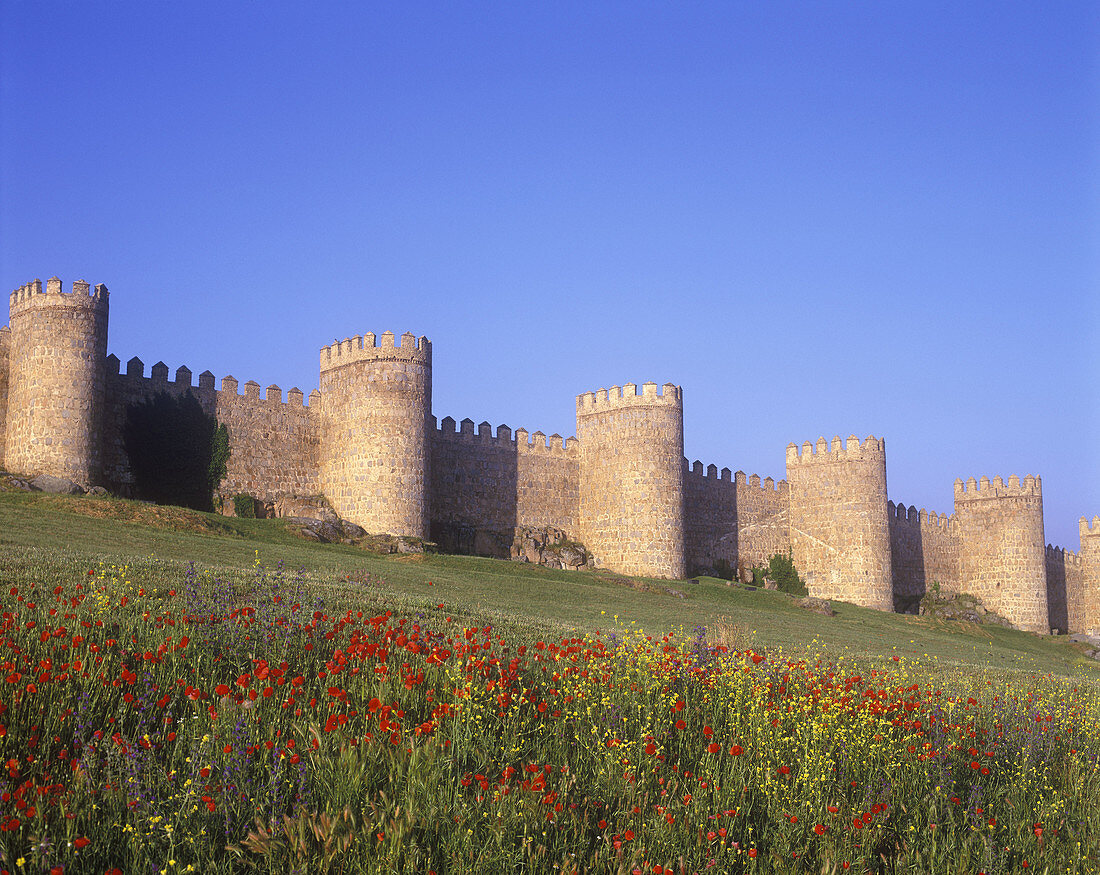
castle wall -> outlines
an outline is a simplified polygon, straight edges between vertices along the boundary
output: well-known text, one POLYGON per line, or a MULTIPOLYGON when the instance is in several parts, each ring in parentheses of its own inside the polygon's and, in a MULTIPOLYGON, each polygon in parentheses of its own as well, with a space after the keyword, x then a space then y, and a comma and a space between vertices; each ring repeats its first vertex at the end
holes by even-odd
POLYGON ((793 443, 787 448, 787 476, 790 498, 790 533, 794 564, 813 596, 839 599, 882 610, 893 610, 892 570, 886 489, 885 441, 869 437, 861 444, 853 434, 845 447, 837 436, 830 447, 823 437, 815 445, 804 442, 801 453, 793 443))
POLYGON ((214 389, 214 376, 207 371, 200 375, 198 385, 192 385, 192 373, 185 367, 177 369, 174 380, 168 380, 168 367, 162 363, 155 364, 146 378, 143 363, 136 358, 129 361, 126 373, 120 373, 118 361, 113 356, 108 359, 103 458, 105 482, 114 490, 126 492, 134 482, 125 450, 124 435, 128 407, 152 399, 159 391, 178 398, 189 392, 198 400, 204 412, 227 426, 231 451, 226 477, 219 490, 224 494, 247 493, 263 500, 273 500, 279 494, 313 495, 319 492, 317 455, 319 435, 315 414, 316 391, 311 396, 311 407, 304 406, 303 394, 297 389, 290 390, 284 403, 279 386, 269 386, 262 399, 256 382, 245 383, 244 394, 238 394, 238 381, 231 376, 224 377, 221 391, 214 389))
POLYGON ((713 463, 704 471, 702 463, 697 461, 689 468, 684 460, 685 535, 688 573, 737 571, 740 566, 749 567, 766 564, 772 555, 785 553, 789 550, 788 501, 787 483, 781 480, 778 485, 770 478, 761 479, 757 474, 747 479, 744 472, 738 471, 732 478, 728 467, 719 472, 713 463))
POLYGON ((736 570, 738 561, 738 513, 736 488, 728 468, 723 468, 720 475, 714 464, 710 465, 705 474, 701 462, 697 461, 689 470, 686 458, 684 464, 684 526, 687 573, 691 575, 736 570))
POLYGON ((386 332, 376 339, 374 333, 355 337, 320 350, 320 446, 319 461, 321 489, 339 515, 373 532, 429 538, 431 375, 431 343, 407 333, 396 346, 393 333, 386 332))
POLYGON ((1090 524, 1083 516, 1079 521, 1080 541, 1078 594, 1074 602, 1079 604, 1080 625, 1075 630, 1071 625, 1071 631, 1080 631, 1093 635, 1100 634, 1100 517, 1094 516, 1090 524))
POLYGON ((1045 633, 1049 630, 1046 573, 1046 557, 1042 510, 1041 479, 1029 476, 1022 483, 1014 475, 1006 485, 999 476, 992 481, 983 476, 978 484, 971 477, 966 485, 959 479, 955 484, 955 512, 960 532, 960 588, 982 599, 985 605, 1024 629, 1045 633))
POLYGON ((1071 551, 1048 544, 1045 550, 1045 568, 1049 625, 1051 629, 1062 633, 1082 631, 1084 621, 1083 580, 1080 557, 1071 551))
POLYGON ((137 358, 121 374, 117 358, 107 355, 108 291, 75 281, 69 294, 56 277, 17 288, 10 297, 10 327, 0 328, 0 464, 22 475, 48 473, 125 492, 134 484, 124 438, 130 408, 163 392, 178 399, 189 393, 229 431, 231 451, 223 493, 247 493, 268 501, 280 495, 326 495, 338 513, 372 531, 427 537, 434 526, 456 526, 505 534, 518 526, 556 527, 584 542, 601 566, 624 573, 679 578, 691 571, 755 566, 788 549, 813 594, 884 609, 910 609, 934 582, 947 591, 969 591, 1021 627, 1042 632, 1052 628, 1100 634, 1100 517, 1081 522, 1081 553, 1045 545, 1040 478, 955 482, 955 514, 949 517, 886 501, 885 441, 872 438, 787 447, 788 481, 775 482, 683 460, 682 390, 671 384, 615 387, 577 396, 577 439, 511 429, 445 419, 437 430, 431 415, 431 344, 423 337, 366 334, 321 349, 320 386, 306 404, 302 392, 248 382, 242 388, 228 375, 218 391, 208 371, 193 385, 189 369, 154 365, 148 378, 137 358))
POLYGON ((0 467, 6 467, 6 425, 8 405, 9 379, 10 330, 7 325, 0 328, 0 467))
POLYGON ((556 434, 547 439, 543 433, 518 429, 514 436, 508 426, 500 425, 494 438, 490 424, 483 422, 475 433, 473 422, 466 418, 456 432, 454 419, 447 417, 431 435, 430 507, 433 533, 443 526, 456 525, 499 532, 509 532, 517 526, 554 526, 575 537, 578 488, 578 455, 576 439, 570 438, 563 447, 562 437, 556 434))
POLYGON ((100 456, 108 318, 108 290, 100 284, 92 291, 87 281, 74 281, 70 293, 63 292, 61 281, 55 277, 48 280, 44 294, 39 279, 14 291, 10 298, 10 348, 5 430, 5 464, 16 472, 28 475, 47 473, 65 477, 85 486, 99 484, 102 464, 100 456))
POLYGON ((658 395, 656 383, 644 383, 640 395, 634 383, 577 396, 577 436, 580 442, 579 489, 580 538, 600 565, 622 573, 679 579, 686 575, 684 499, 682 390, 668 383, 658 395))
POLYGON ((748 566, 766 564, 774 554, 787 554, 791 549, 789 522, 789 485, 784 479, 776 483, 769 477, 762 480, 755 474, 746 479, 744 472, 737 471, 734 477, 737 499, 738 539, 738 561, 748 566))
POLYGON ((958 566, 959 556, 958 533, 954 518, 947 515, 940 515, 889 501, 887 507, 890 536, 890 547, 895 609, 904 612, 915 612, 921 599, 934 583, 943 591, 958 592, 958 566))

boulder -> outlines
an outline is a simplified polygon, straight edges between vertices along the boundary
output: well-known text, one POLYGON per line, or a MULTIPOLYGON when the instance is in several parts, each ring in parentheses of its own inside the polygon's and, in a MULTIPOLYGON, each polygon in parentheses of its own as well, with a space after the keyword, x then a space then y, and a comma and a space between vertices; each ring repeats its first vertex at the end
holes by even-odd
POLYGON ((367 534, 365 529, 358 525, 347 520, 340 520, 339 524, 344 536, 344 540, 354 540, 362 537, 367 534))
POLYGON ((835 613, 832 608, 830 600, 814 597, 805 597, 797 601, 798 606, 803 607, 815 613, 821 614, 825 616, 834 616, 835 613))
POLYGON ((82 494, 86 491, 80 485, 69 479, 48 474, 41 474, 31 480, 30 484, 35 490, 49 493, 75 495, 82 494))
POLYGON ((327 504, 323 498, 309 497, 283 496, 276 499, 271 509, 275 517, 282 518, 323 520, 333 523, 339 522, 339 517, 327 504))
POLYGON ((288 521, 299 530, 300 534, 307 538, 324 543, 332 543, 342 541, 344 537, 343 530, 336 524, 328 521, 304 517, 291 517, 288 521))
POLYGON ((561 548, 558 555, 562 566, 569 568, 579 568, 584 566, 586 562, 586 557, 582 551, 568 545, 561 548))
POLYGON ((419 540, 402 536, 398 536, 396 547, 398 553, 409 554, 421 554, 425 552, 424 544, 419 540))

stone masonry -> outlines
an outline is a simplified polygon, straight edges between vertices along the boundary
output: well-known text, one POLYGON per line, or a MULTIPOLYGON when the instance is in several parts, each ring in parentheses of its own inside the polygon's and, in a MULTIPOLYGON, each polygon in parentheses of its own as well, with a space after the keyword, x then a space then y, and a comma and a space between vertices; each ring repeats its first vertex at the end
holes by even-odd
POLYGON ((281 390, 225 376, 218 389, 209 370, 194 385, 190 369, 156 363, 146 377, 144 363, 133 357, 122 372, 118 358, 107 354, 108 288, 77 281, 68 292, 56 278, 28 283, 10 295, 10 326, 0 328, 0 459, 6 469, 28 476, 47 473, 126 494, 133 482, 122 437, 129 407, 162 392, 179 397, 189 393, 229 431, 232 452, 222 492, 250 494, 266 502, 290 496, 324 496, 339 515, 374 532, 475 544, 504 544, 525 527, 550 527, 585 545, 600 565, 616 572, 668 578, 718 571, 729 574, 787 551, 814 595, 887 610, 910 610, 929 588, 971 593, 1024 629, 1100 633, 1100 516, 1080 523, 1080 553, 1044 544, 1041 480, 1035 476, 956 481, 954 514, 930 513, 887 500, 885 440, 873 437, 787 446, 787 479, 778 482, 683 458, 683 389, 671 383, 626 384, 576 396, 576 438, 517 429, 446 417, 437 425, 432 413, 431 342, 411 334, 359 335, 321 349, 319 390, 281 390))

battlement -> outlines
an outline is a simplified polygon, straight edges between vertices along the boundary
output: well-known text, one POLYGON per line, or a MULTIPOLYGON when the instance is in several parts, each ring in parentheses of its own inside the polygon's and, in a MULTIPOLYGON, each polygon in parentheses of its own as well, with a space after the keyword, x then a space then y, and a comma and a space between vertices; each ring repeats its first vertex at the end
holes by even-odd
POLYGON ((1094 516, 1090 522, 1083 515, 1079 520, 1079 531, 1081 540, 1083 545, 1086 538, 1100 540, 1100 516, 1094 516))
POLYGON ((1081 564, 1081 558, 1079 554, 1062 547, 1055 546, 1047 544, 1045 550, 1045 556, 1047 560, 1053 559, 1069 566, 1077 566, 1081 564))
POLYGON ((691 463, 685 457, 684 462, 685 474, 701 480, 722 483, 727 483, 759 489, 768 493, 786 494, 788 490, 787 480, 776 481, 771 477, 762 478, 756 474, 748 476, 742 470, 732 473, 728 467, 722 468, 720 472, 715 464, 710 464, 704 469, 703 463, 697 460, 691 463))
POLYGON ((907 507, 903 504, 896 504, 891 500, 887 500, 888 517, 891 522, 905 524, 917 528, 924 528, 928 526, 946 532, 953 531, 956 521, 955 515, 941 514, 926 511, 923 507, 919 510, 914 506, 907 507))
MULTIPOLYGON (((196 386, 193 382, 193 372, 184 364, 177 368, 173 380, 168 380, 169 367, 160 361, 150 369, 150 375, 145 377, 143 361, 136 356, 127 361, 125 378, 132 381, 143 381, 151 384, 150 388, 156 391, 170 390, 181 393, 196 386)), ((227 374, 222 380, 221 392, 236 397, 254 399, 269 404, 282 404, 291 408, 305 406, 305 398, 302 391, 296 387, 288 389, 286 402, 282 401, 282 389, 274 384, 267 387, 261 399, 259 383, 252 381, 247 381, 243 395, 238 393, 239 383, 235 377, 227 374)), ((214 393, 216 378, 214 374, 207 370, 199 374, 197 389, 214 393)), ((107 357, 107 376, 120 377, 120 360, 113 354, 107 357)), ((314 389, 309 396, 311 405, 319 396, 318 391, 314 389)))
POLYGON ((601 388, 593 392, 589 391, 576 396, 577 415, 635 406, 682 406, 682 388, 672 383, 664 383, 659 394, 657 384, 650 381, 642 384, 640 394, 636 384, 628 383, 621 386, 613 386, 609 389, 601 388))
POLYGON ((106 285, 98 284, 93 288, 84 280, 73 281, 70 292, 63 291, 61 280, 55 276, 46 281, 45 292, 40 279, 36 279, 14 290, 10 296, 10 312, 12 317, 24 312, 36 309, 62 307, 77 308, 107 312, 109 294, 106 285))
POLYGON ((484 421, 475 427, 473 421, 467 417, 458 424, 453 417, 447 416, 435 426, 434 416, 435 435, 445 440, 466 442, 486 446, 494 446, 535 453, 566 454, 573 452, 580 444, 575 437, 564 438, 556 432, 548 437, 540 431, 530 433, 524 428, 516 429, 514 433, 508 425, 504 424, 497 425, 497 434, 493 435, 491 423, 484 421))
MULTIPOLYGON (((239 393, 239 381, 230 374, 222 378, 220 393, 223 398, 227 396, 232 398, 245 399, 268 405, 279 405, 289 408, 301 408, 306 406, 303 392, 295 386, 287 392, 287 400, 283 401, 281 388, 274 384, 267 386, 261 399, 261 386, 255 381, 250 380, 244 384, 244 393, 239 393)), ((309 394, 310 406, 319 399, 319 393, 316 389, 309 394)), ((210 384, 212 389, 214 378, 210 374, 210 384)))
POLYGON ((787 466, 838 462, 853 459, 885 458, 885 440, 869 436, 861 443, 855 435, 850 435, 845 446, 839 436, 834 436, 830 445, 824 437, 819 437, 815 445, 808 441, 802 444, 801 449, 793 442, 788 445, 786 452, 787 466))
POLYGON ((388 331, 377 336, 373 333, 351 337, 320 349, 320 367, 322 372, 358 361, 405 361, 431 365, 431 342, 424 336, 417 337, 409 332, 404 333, 396 345, 394 333, 388 331))
POLYGON ((1022 497, 1041 498, 1042 493, 1040 476, 1026 475, 1022 482, 1017 475, 1012 475, 1006 484, 1000 476, 994 477, 992 481, 984 475, 978 480, 970 476, 964 485, 961 477, 954 482, 954 497, 956 503, 1022 497))

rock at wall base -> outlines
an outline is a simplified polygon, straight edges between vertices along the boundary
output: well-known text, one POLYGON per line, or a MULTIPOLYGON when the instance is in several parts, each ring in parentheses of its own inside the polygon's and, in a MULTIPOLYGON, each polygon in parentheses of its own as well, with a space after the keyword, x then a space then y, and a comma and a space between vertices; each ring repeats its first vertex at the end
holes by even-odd
POLYGON ((79 495, 84 494, 86 490, 81 486, 73 481, 66 478, 48 474, 41 474, 31 480, 30 484, 34 490, 55 494, 79 495))
POLYGON ((826 616, 835 616, 830 600, 815 597, 805 597, 797 601, 796 604, 813 612, 826 616))

